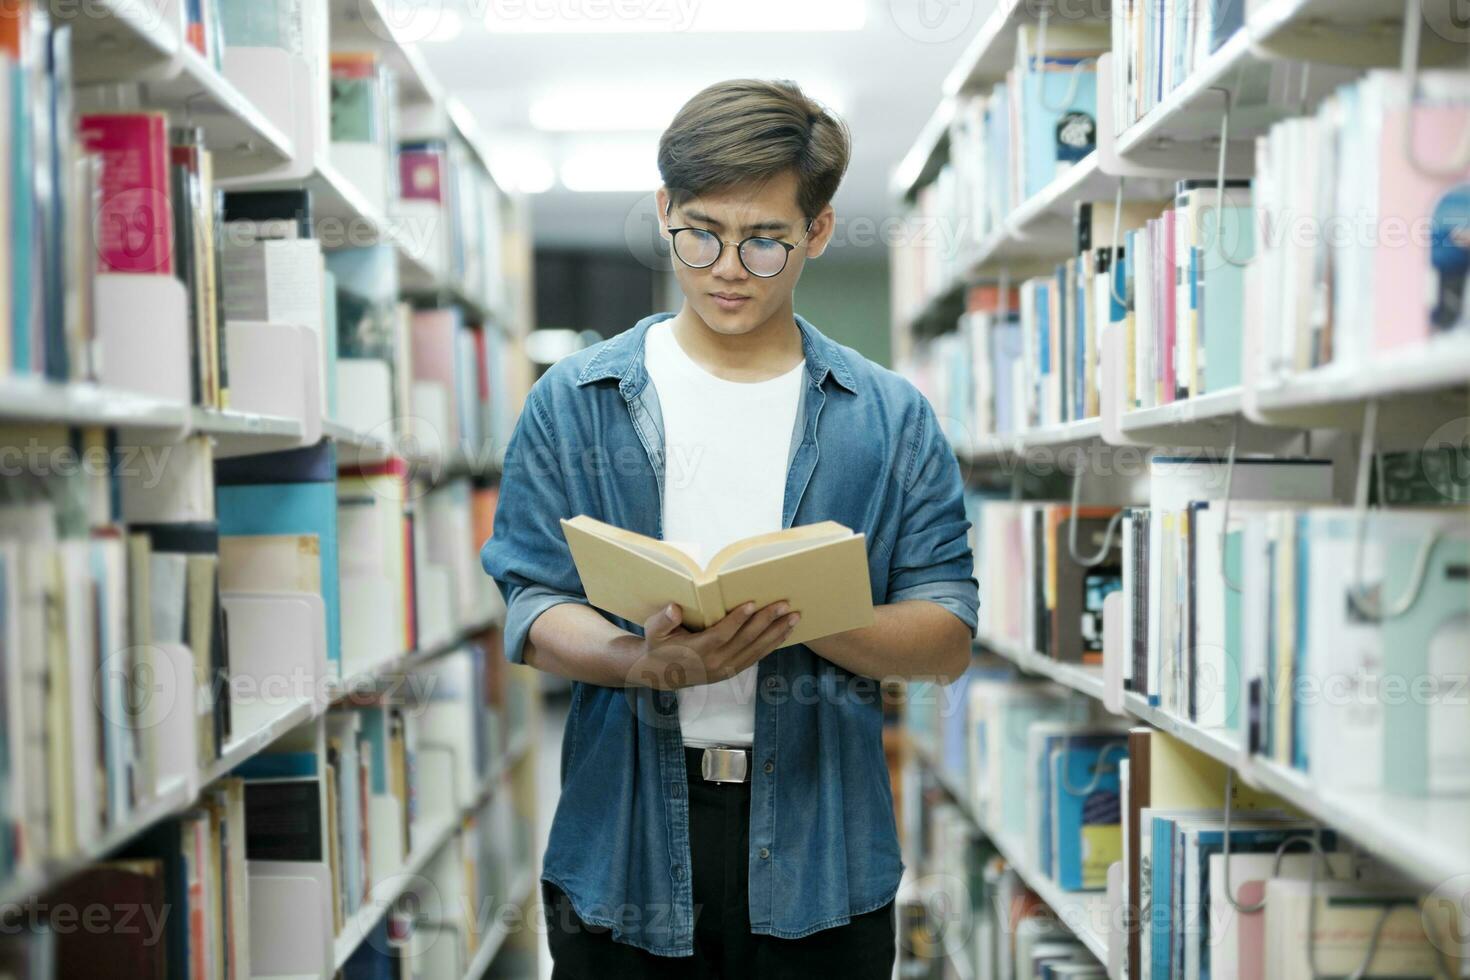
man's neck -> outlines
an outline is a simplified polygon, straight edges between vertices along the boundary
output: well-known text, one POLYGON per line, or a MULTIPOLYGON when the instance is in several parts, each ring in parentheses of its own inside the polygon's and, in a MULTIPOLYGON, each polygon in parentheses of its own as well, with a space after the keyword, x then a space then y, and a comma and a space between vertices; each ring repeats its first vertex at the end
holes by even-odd
POLYGON ((712 329, 686 302, 671 323, 675 338, 684 352, 703 368, 718 377, 738 382, 757 382, 777 377, 787 372, 803 359, 802 335, 789 305, 749 332, 736 335, 723 334, 712 329))

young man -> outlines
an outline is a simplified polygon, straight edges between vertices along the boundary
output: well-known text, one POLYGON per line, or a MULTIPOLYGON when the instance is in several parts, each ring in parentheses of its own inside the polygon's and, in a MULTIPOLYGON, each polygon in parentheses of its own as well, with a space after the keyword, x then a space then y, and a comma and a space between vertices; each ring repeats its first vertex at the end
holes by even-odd
POLYGON ((562 787, 542 874, 556 977, 890 977, 895 950, 893 901, 902 869, 883 745, 880 677, 954 678, 966 668, 978 604, 958 467, 927 403, 910 384, 831 340, 793 312, 793 293, 804 264, 824 251, 834 231, 832 200, 851 152, 845 126, 789 83, 737 80, 712 85, 686 103, 660 141, 658 208, 685 304, 554 365, 532 390, 506 457, 495 536, 485 546, 482 563, 507 595, 506 655, 575 682, 562 755, 562 787), (640 624, 612 621, 587 605, 558 520, 580 514, 694 547, 701 561, 743 536, 831 519, 866 535, 875 621, 872 626, 795 646, 782 646, 799 615, 782 603, 738 610, 698 634, 682 628, 677 605, 640 624))

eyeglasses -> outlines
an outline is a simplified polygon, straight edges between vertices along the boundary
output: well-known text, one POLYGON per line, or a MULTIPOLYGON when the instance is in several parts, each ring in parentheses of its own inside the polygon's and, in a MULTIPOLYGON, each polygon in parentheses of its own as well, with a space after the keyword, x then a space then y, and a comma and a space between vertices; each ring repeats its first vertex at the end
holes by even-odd
POLYGON ((739 242, 731 242, 723 240, 708 230, 692 227, 669 228, 673 251, 684 264, 692 268, 702 269, 711 267, 719 260, 726 245, 735 245, 741 265, 752 275, 762 278, 771 278, 779 275, 786 266, 791 252, 805 241, 813 223, 809 221, 802 239, 795 244, 774 238, 759 236, 748 237, 739 242))

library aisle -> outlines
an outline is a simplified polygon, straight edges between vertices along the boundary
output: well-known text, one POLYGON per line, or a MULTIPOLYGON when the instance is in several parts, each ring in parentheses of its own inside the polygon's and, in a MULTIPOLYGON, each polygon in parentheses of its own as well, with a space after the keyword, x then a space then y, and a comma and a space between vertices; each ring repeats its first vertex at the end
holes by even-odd
MULTIPOLYGON (((750 879, 828 930, 865 887, 894 898, 901 980, 1288 980, 1470 977, 1470 24, 1461 0, 231 0, 0 0, 0 980, 529 980, 553 973, 538 883, 562 787, 562 738, 635 731, 606 822, 619 875, 680 910, 694 862, 656 847, 694 793, 648 774, 679 759, 680 740, 646 718, 681 708, 650 681, 602 690, 511 663, 522 637, 488 568, 518 507, 615 508, 618 458, 598 456, 579 502, 510 451, 513 432, 555 430, 533 387, 555 363, 683 302, 692 272, 724 267, 797 290, 794 309, 828 336, 904 378, 926 399, 946 440, 909 483, 863 487, 904 512, 892 536, 799 528, 797 556, 844 547, 851 576, 787 575, 827 600, 771 659, 810 680, 853 681, 831 636, 866 618, 889 561, 892 595, 958 583, 895 584, 905 572, 972 561, 981 605, 972 649, 947 617, 957 681, 881 677, 887 815, 874 702, 798 716, 821 744, 692 756, 693 778, 748 783, 773 806, 743 823, 750 879), (659 137, 688 99, 714 82, 792 78, 810 96, 786 129, 851 128, 832 236, 800 257, 768 218, 727 254, 708 215, 690 218, 706 266, 674 253, 658 225, 659 137), (784 838, 822 822, 833 839, 877 841, 831 874, 808 873, 784 838), (963 479, 967 549, 955 489, 947 559, 918 478, 936 469, 963 479), (810 795, 787 775, 839 755, 845 782, 810 795)), ((821 478, 895 433, 868 432, 828 453, 789 453, 821 478)), ((697 623, 726 600, 719 576, 679 563, 697 623)), ((567 512, 563 535, 605 556, 629 536, 567 512)), ((769 564, 732 550, 713 572, 757 575, 788 555, 762 538, 769 564)), ((789 393, 853 388, 844 369, 806 386, 788 363, 789 393)), ((807 417, 820 447, 841 407, 831 394, 807 417)), ((611 375, 578 379, 579 407, 614 389, 611 375)), ((653 447, 633 415, 649 467, 694 464, 653 447)), ((666 491, 630 443, 643 496, 666 491)), ((709 292, 710 307, 749 311, 751 297, 709 292)), ((558 540, 528 560, 563 560, 558 540)))

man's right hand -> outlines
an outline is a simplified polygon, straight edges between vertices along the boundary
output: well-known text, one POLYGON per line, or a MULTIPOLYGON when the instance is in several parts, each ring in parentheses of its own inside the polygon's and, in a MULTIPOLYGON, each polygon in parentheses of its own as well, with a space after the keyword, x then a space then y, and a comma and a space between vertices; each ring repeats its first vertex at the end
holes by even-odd
POLYGON ((628 684, 663 690, 673 690, 710 683, 732 677, 780 647, 800 620, 800 613, 790 613, 787 602, 779 601, 757 610, 753 603, 746 603, 703 631, 691 632, 683 627, 681 609, 676 605, 666 606, 645 622, 641 650, 628 677, 628 684))

